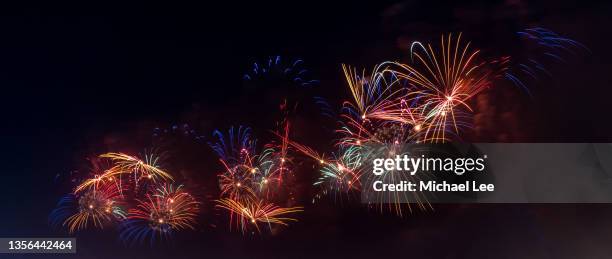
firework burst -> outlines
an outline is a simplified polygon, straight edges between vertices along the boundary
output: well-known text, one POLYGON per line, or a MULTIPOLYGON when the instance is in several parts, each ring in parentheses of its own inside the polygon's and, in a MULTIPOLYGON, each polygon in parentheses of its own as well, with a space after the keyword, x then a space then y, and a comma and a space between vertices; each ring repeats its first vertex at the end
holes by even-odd
MULTIPOLYGON (((263 221, 265 216, 271 216, 267 223, 284 225, 285 219, 275 220, 275 215, 286 210, 273 205, 270 201, 285 201, 291 187, 287 176, 293 176, 292 160, 289 154, 289 124, 285 121, 282 133, 274 132, 282 140, 278 143, 271 142, 264 145, 262 152, 256 153, 255 140, 251 138, 250 129, 245 127, 230 128, 227 138, 219 131, 213 132, 218 141, 209 145, 219 154, 220 163, 224 166, 224 171, 218 174, 221 193, 218 207, 228 209, 230 218, 230 227, 237 226, 245 230, 245 217, 259 222, 263 221), (241 206, 247 211, 235 210, 241 206)), ((299 210, 288 210, 293 213, 299 210)))
POLYGON ((85 229, 89 227, 102 228, 110 223, 122 220, 126 217, 125 208, 125 202, 120 185, 112 180, 99 180, 91 188, 70 194, 61 199, 56 208, 50 215, 52 225, 58 227, 62 226, 67 228, 70 233, 74 233, 85 229))
POLYGON ((182 186, 175 187, 170 184, 165 184, 160 187, 152 194, 147 194, 144 199, 138 199, 136 207, 129 210, 126 220, 122 224, 120 238, 129 244, 141 243, 147 240, 152 245, 158 242, 164 242, 169 240, 173 236, 175 232, 186 229, 194 229, 194 227, 199 210, 199 203, 188 193, 182 190, 182 186))

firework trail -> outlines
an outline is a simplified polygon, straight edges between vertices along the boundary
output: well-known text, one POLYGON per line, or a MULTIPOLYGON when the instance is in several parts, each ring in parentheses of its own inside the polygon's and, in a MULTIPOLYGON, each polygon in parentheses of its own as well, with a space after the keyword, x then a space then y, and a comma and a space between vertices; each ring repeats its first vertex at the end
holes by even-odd
POLYGON ((539 27, 538 27, 524 29, 523 31, 516 32, 519 36, 533 42, 539 46, 543 54, 544 55, 560 62, 566 62, 566 60, 562 57, 567 54, 572 55, 577 55, 579 52, 584 51, 591 52, 586 46, 579 42, 566 37, 564 37, 548 29, 539 27))
POLYGON ((575 57, 584 52, 590 53, 589 49, 581 43, 572 39, 562 36, 548 29, 540 27, 528 28, 516 33, 525 43, 527 48, 526 52, 528 53, 527 57, 521 60, 513 67, 512 72, 505 73, 505 77, 513 83, 523 88, 526 92, 530 94, 528 89, 520 78, 524 78, 532 80, 540 80, 542 75, 552 78, 552 74, 549 70, 550 64, 561 63, 567 64, 570 57, 575 57))
POLYGON ((308 76, 308 70, 302 67, 304 62, 300 59, 292 61, 286 61, 281 58, 281 56, 273 56, 262 62, 255 62, 243 77, 247 81, 252 81, 250 82, 261 80, 264 84, 269 85, 270 81, 281 80, 288 80, 300 86, 308 87, 317 84, 319 80, 310 79, 308 76))

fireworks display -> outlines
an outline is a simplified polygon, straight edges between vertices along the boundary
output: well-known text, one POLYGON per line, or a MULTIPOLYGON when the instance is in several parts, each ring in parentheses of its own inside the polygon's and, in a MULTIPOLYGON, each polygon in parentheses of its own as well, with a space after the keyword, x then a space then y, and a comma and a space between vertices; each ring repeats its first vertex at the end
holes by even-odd
POLYGON ((56 208, 50 215, 51 224, 58 228, 66 228, 71 234, 92 227, 100 229, 108 225, 121 225, 120 237, 127 244, 141 243, 146 239, 151 244, 169 239, 174 232, 186 229, 194 229, 199 209, 199 203, 188 193, 184 191, 182 186, 173 187, 173 177, 158 166, 159 157, 151 153, 147 154, 143 160, 137 157, 123 153, 106 153, 99 156, 99 160, 107 160, 111 166, 105 170, 96 164, 90 178, 86 178, 75 188, 74 192, 61 199, 56 208))
MULTIPOLYGON (((78 183, 71 193, 62 198, 49 217, 53 227, 65 229, 72 234, 89 229, 101 229, 112 225, 119 226, 119 238, 127 245, 150 244, 171 241, 176 233, 196 229, 203 204, 211 204, 229 218, 229 229, 247 233, 271 233, 274 229, 288 227, 305 210, 295 195, 297 172, 309 171, 318 174, 307 184, 317 190, 313 197, 306 197, 314 203, 325 196, 331 196, 335 200, 342 200, 360 194, 363 187, 372 185, 366 166, 372 158, 393 157, 411 152, 403 149, 404 144, 427 143, 445 143, 463 140, 462 133, 471 127, 474 115, 473 103, 476 96, 496 86, 498 82, 505 80, 526 89, 522 81, 511 72, 517 70, 536 79, 538 73, 549 73, 536 58, 513 67, 510 56, 485 57, 459 34, 449 34, 440 36, 439 44, 413 41, 406 62, 389 61, 378 64, 371 71, 361 70, 344 64, 342 68, 349 98, 342 103, 338 113, 321 97, 314 97, 314 103, 324 106, 321 113, 338 121, 333 130, 336 137, 326 151, 318 151, 307 143, 301 143, 290 138, 298 100, 283 95, 274 104, 280 104, 281 115, 274 126, 268 142, 258 143, 253 130, 247 126, 232 127, 226 132, 215 130, 208 145, 218 158, 218 169, 200 173, 216 175, 218 191, 209 201, 200 201, 188 192, 188 187, 175 183, 176 178, 160 166, 161 157, 154 152, 146 153, 142 156, 118 152, 110 152, 99 155, 97 159, 109 163, 106 167, 96 166, 86 178, 78 183), (297 170, 305 163, 300 163, 298 153, 308 158, 315 169, 297 170)), ((310 87, 320 82, 308 77, 309 72, 302 68, 302 59, 288 62, 275 55, 263 62, 255 63, 243 77, 247 84, 284 84, 288 82, 298 87, 310 87)), ((571 54, 577 49, 586 49, 582 44, 541 28, 536 28, 518 32, 520 36, 541 45, 545 56, 562 61, 562 53, 571 54)), ((388 211, 401 216, 416 209, 433 210, 426 196, 416 193, 406 194, 386 193, 392 197, 378 197, 379 202, 368 205, 382 212, 388 211), (397 195, 414 195, 409 199, 414 203, 405 203, 406 198, 397 195)), ((205 138, 185 124, 168 130, 154 129, 156 138, 168 132, 177 132, 201 142, 205 138)), ((412 180, 415 176, 388 169, 382 177, 393 181, 412 180)))

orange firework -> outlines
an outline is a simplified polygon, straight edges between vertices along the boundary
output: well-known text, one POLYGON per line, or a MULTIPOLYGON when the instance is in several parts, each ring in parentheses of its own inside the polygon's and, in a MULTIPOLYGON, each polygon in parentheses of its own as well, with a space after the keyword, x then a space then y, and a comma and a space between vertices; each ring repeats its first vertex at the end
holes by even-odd
POLYGON ((154 181, 159 178, 166 180, 173 180, 172 176, 159 168, 157 164, 159 158, 151 154, 145 156, 145 160, 142 160, 136 157, 122 153, 106 153, 99 156, 101 158, 109 158, 113 164, 113 166, 106 170, 102 171, 102 173, 84 181, 76 187, 74 192, 76 193, 89 188, 98 184, 102 181, 110 181, 117 180, 120 186, 122 181, 121 175, 128 174, 132 174, 134 178, 134 183, 137 184, 142 179, 146 179, 154 181))
POLYGON ((470 42, 464 45, 461 42, 461 33, 454 41, 451 34, 441 37, 440 47, 437 52, 430 44, 424 45, 418 42, 413 43, 411 49, 411 57, 414 62, 413 66, 398 64, 399 69, 393 71, 397 76, 408 81, 418 89, 419 95, 413 108, 412 114, 418 114, 422 119, 422 133, 419 137, 422 142, 444 142, 450 139, 445 132, 452 131, 458 135, 460 126, 467 126, 468 114, 460 109, 464 108, 468 112, 473 112, 469 104, 473 97, 490 87, 495 80, 500 77, 507 68, 509 59, 505 57, 498 60, 484 61, 478 59, 480 50, 470 50, 470 42))
POLYGON ((222 199, 217 201, 217 207, 226 209, 231 212, 232 215, 237 215, 235 221, 236 225, 240 227, 243 233, 252 225, 260 233, 260 228, 259 223, 267 224, 270 229, 272 224, 277 224, 286 226, 289 221, 297 221, 296 219, 284 216, 287 214, 303 211, 303 207, 291 207, 285 208, 279 207, 271 203, 267 203, 263 201, 256 201, 242 202, 231 199, 222 199))
POLYGON ((154 179, 159 177, 165 180, 173 180, 172 176, 159 168, 157 164, 159 158, 153 155, 146 155, 144 160, 142 160, 137 157, 129 155, 122 153, 112 153, 108 153, 100 155, 101 158, 108 158, 112 160, 115 164, 115 166, 108 170, 107 174, 133 173, 135 177, 142 178, 154 179))

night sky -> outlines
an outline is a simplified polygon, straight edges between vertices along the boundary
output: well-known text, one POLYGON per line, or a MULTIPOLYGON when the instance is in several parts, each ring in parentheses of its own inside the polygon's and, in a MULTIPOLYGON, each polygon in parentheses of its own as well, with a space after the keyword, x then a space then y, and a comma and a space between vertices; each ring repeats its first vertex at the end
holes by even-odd
MULTIPOLYGON (((494 106, 508 116, 500 119, 514 125, 489 129, 485 137, 466 132, 467 142, 612 142, 609 99, 612 95, 611 10, 610 3, 506 0, 500 1, 437 2, 415 1, 324 2, 244 3, 228 1, 212 4, 69 4, 34 4, 0 7, 0 67, 2 142, 0 237, 54 237, 68 234, 51 229, 46 219, 60 197, 71 190, 67 174, 84 166, 86 157, 115 149, 138 152, 150 145, 153 129, 188 124, 207 140, 176 152, 195 186, 204 188, 196 193, 206 199, 215 193, 215 175, 220 169, 213 152, 205 145, 213 130, 241 124, 251 126, 262 139, 270 138, 267 110, 275 105, 270 97, 283 94, 271 89, 251 90, 244 86, 243 75, 254 62, 278 55, 288 59, 302 59, 312 78, 321 81, 311 91, 328 99, 334 108, 350 96, 342 75, 341 63, 369 69, 382 60, 407 60, 406 41, 437 41, 441 34, 462 32, 486 55, 525 58, 530 52, 516 37, 516 32, 525 28, 541 26, 578 41, 590 49, 549 67, 554 76, 529 81, 532 98, 509 84, 490 96, 494 106)), ((414 213, 402 218, 369 210, 357 202, 338 202, 328 198, 311 205, 308 179, 316 176, 302 176, 299 188, 305 209, 298 221, 275 235, 244 235, 228 230, 223 214, 208 204, 196 231, 177 236, 174 246, 125 248, 117 239, 115 229, 78 234, 78 254, 70 258, 297 258, 381 258, 385 256, 451 258, 605 258, 612 254, 612 205, 579 204, 495 204, 437 205, 434 211, 414 213)), ((325 147, 334 136, 324 119, 310 113, 299 118, 301 127, 295 132, 297 139, 318 148, 325 147)))

